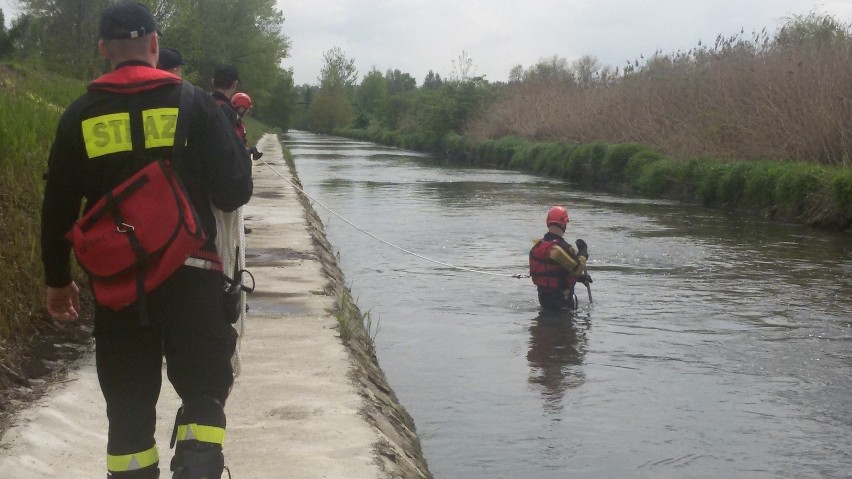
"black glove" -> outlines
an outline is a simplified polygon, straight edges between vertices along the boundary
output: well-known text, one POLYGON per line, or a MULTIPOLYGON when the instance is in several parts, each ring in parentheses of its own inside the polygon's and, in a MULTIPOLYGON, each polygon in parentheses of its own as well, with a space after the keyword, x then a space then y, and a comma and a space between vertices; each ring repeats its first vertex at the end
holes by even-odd
POLYGON ((258 151, 256 147, 255 148, 254 146, 250 148, 249 152, 253 160, 257 160, 262 157, 263 153, 258 151))
POLYGON ((591 276, 587 274, 589 273, 584 273, 583 275, 579 276, 577 281, 580 283, 587 284, 585 285, 593 283, 591 276))
POLYGON ((588 251, 588 247, 585 241, 581 239, 577 239, 576 242, 577 247, 579 256, 584 256, 587 260, 589 255, 588 251))

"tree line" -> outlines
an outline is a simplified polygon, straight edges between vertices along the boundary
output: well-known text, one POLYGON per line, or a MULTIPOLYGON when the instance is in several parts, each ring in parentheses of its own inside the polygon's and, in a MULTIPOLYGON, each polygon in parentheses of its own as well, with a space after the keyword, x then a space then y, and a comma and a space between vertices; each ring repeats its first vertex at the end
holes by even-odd
MULTIPOLYGON (((442 139, 452 133, 478 140, 515 136, 534 141, 640 143, 680 158, 698 155, 745 159, 760 157, 848 165, 852 134, 848 130, 850 110, 840 99, 850 99, 852 36, 849 24, 820 13, 789 16, 772 36, 764 30, 748 35, 719 36, 714 44, 699 44, 691 49, 668 54, 659 51, 617 67, 603 65, 591 54, 572 61, 554 54, 526 67, 517 64, 509 71, 507 83, 476 76, 473 59, 464 51, 452 61, 453 69, 446 78, 432 70, 421 80, 396 68, 358 72, 354 61, 339 46, 326 50, 317 83, 294 86, 292 71, 280 66, 291 45, 283 30, 284 17, 272 0, 147 0, 165 34, 160 43, 180 50, 190 64, 186 76, 195 83, 208 88, 214 67, 229 62, 240 70, 242 85, 256 102, 255 116, 268 125, 327 133, 344 128, 408 135, 424 148, 439 148, 442 139)), ((0 22, 0 57, 25 58, 56 72, 88 80, 109 68, 96 51, 98 14, 111 0, 19 0, 23 12, 7 29, 0 22)))
POLYGON ((852 93, 852 28, 827 14, 813 13, 787 17, 773 34, 762 31, 717 37, 715 42, 668 54, 661 51, 635 59, 618 68, 603 64, 590 54, 572 61, 554 54, 530 66, 516 65, 510 70, 506 83, 476 76, 473 61, 464 50, 454 62, 448 79, 431 70, 420 83, 409 74, 391 67, 383 72, 374 67, 359 78, 352 59, 338 46, 327 51, 318 84, 295 86, 297 108, 293 124, 300 128, 320 132, 369 129, 369 138, 407 137, 407 146, 438 150, 448 134, 463 135, 473 142, 513 136, 532 141, 579 143, 640 143, 680 159, 703 155, 725 160, 769 159, 846 166, 850 165, 852 110, 847 103, 852 93))
MULTIPOLYGON (((239 2, 227 0, 141 0, 151 9, 163 34, 160 45, 177 49, 189 65, 183 70, 188 80, 206 89, 212 88, 212 73, 218 65, 231 64, 237 67, 241 81, 240 89, 251 96, 256 106, 253 114, 264 123, 286 130, 289 126, 294 105, 292 71, 280 65, 290 49, 290 40, 283 31, 284 17, 274 0, 243 0, 239 2)), ((19 0, 21 12, 7 29, 0 9, 0 58, 27 62, 61 75, 88 81, 109 70, 109 65, 97 51, 98 27, 101 11, 116 0, 19 0)))
POLYGON ((446 79, 432 69, 420 83, 411 74, 392 68, 383 72, 374 67, 360 78, 353 60, 339 47, 334 47, 324 53, 324 63, 316 85, 303 84, 295 87, 297 108, 293 123, 298 128, 327 134, 341 128, 367 128, 418 134, 431 141, 437 141, 450 132, 461 133, 469 120, 493 101, 499 85, 490 83, 483 76, 472 77, 473 61, 464 50, 453 63, 453 71, 446 79))

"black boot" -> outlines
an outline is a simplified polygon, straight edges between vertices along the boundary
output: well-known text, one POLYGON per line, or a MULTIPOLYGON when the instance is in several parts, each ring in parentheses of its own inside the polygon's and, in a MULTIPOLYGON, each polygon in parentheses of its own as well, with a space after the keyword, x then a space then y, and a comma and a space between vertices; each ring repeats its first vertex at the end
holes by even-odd
POLYGON ((158 479, 160 475, 159 467, 145 467, 147 468, 130 471, 107 473, 107 479, 158 479))
POLYGON ((176 446, 175 455, 172 460, 170 469, 173 473, 173 479, 221 479, 224 469, 224 456, 219 445, 191 440, 189 441, 179 441, 176 446))

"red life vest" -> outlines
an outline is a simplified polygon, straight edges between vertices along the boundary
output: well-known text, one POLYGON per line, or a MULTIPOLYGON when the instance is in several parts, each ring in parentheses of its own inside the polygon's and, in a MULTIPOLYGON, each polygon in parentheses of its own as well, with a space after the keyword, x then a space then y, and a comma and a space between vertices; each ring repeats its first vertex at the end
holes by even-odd
POLYGON ((558 244, 561 240, 556 239, 552 240, 540 240, 531 248, 529 256, 530 276, 534 284, 540 288, 548 289, 558 291, 570 288, 576 282, 576 278, 571 277, 567 270, 557 262, 550 257, 550 252, 552 247, 558 244))

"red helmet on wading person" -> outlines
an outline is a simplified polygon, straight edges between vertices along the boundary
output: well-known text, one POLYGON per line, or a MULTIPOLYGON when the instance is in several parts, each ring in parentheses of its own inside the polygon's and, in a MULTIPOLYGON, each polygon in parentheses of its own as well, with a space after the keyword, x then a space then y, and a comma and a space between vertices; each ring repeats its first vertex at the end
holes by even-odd
POLYGON ((546 222, 548 226, 553 225, 557 225, 563 230, 565 230, 569 219, 568 212, 566 207, 557 205, 552 207, 548 212, 546 222))
POLYGON ((240 92, 233 95, 231 99, 231 104, 241 115, 253 108, 253 104, 250 96, 245 93, 240 92))

